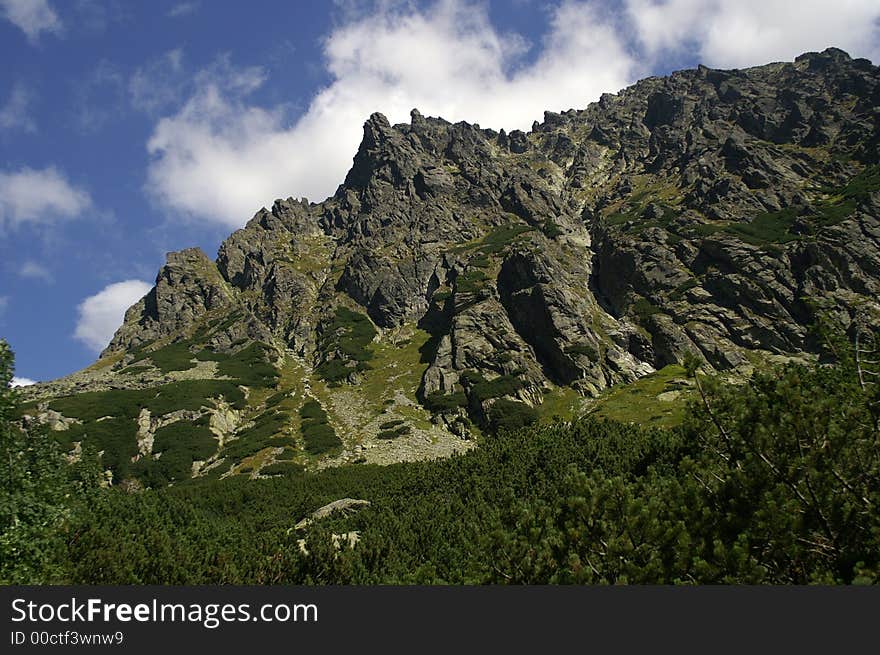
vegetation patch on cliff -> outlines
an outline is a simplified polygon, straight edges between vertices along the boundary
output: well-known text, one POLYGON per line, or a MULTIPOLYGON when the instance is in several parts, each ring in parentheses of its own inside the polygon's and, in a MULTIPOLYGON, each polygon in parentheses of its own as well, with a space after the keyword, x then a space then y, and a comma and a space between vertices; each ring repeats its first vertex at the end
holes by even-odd
POLYGON ((303 404, 299 412, 301 421, 300 429, 305 441, 305 449, 307 453, 314 456, 323 454, 334 450, 342 446, 342 442, 329 422, 327 414, 320 404, 314 400, 310 400, 303 404))
POLYGON ((374 357, 374 353, 368 346, 377 335, 377 331, 367 316, 341 306, 336 308, 333 318, 322 326, 318 346, 325 360, 315 368, 317 374, 332 386, 341 384, 354 372, 361 372, 370 369, 368 362, 374 357))

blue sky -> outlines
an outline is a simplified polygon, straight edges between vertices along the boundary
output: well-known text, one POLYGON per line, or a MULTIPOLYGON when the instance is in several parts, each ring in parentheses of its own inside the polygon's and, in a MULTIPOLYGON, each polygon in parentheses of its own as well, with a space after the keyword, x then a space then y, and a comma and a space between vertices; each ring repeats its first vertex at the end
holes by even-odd
POLYGON ((18 378, 47 381, 91 364, 121 321, 123 312, 150 287, 167 251, 198 245, 213 257, 222 239, 277 197, 304 196, 316 202, 333 193, 344 177, 370 112, 382 111, 394 122, 408 121, 409 109, 491 127, 528 128, 544 111, 581 107, 642 77, 702 63, 725 69, 782 60, 833 45, 878 62, 880 4, 873 0, 804 1, 768 0, 567 0, 559 2, 441 0, 437 2, 355 1, 319 2, 172 0, 0 0, 0 315, 0 333, 16 352, 18 378))

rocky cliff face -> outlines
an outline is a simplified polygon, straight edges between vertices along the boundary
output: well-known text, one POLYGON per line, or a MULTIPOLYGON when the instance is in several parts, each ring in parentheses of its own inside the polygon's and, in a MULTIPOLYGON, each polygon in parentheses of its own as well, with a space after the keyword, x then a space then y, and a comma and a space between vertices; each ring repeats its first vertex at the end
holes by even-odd
POLYGON ((412 113, 411 123, 392 126, 380 113, 370 117, 352 167, 336 194, 322 203, 279 199, 224 242, 214 263, 197 249, 170 254, 153 290, 132 308, 102 358, 119 370, 135 358, 131 354, 180 343, 230 354, 255 341, 269 344, 280 362, 293 357, 309 375, 342 389, 360 386, 378 348, 392 359, 401 334, 422 333, 420 380, 407 393, 456 431, 466 417, 485 424, 498 401, 538 406, 547 390, 565 386, 591 397, 612 385, 636 379, 693 353, 718 370, 742 366, 755 351, 790 356, 812 351, 808 329, 819 311, 830 311, 842 325, 876 320, 880 307, 880 68, 832 49, 748 70, 720 71, 702 67, 644 81, 580 110, 546 114, 529 133, 496 131, 412 113))
POLYGON ((593 392, 695 353, 719 368, 743 362, 742 348, 792 354, 809 348, 806 329, 815 316, 811 303, 825 302, 846 324, 863 304, 875 304, 880 291, 877 158, 880 91, 878 68, 835 49, 745 71, 690 70, 645 80, 580 111, 550 114, 528 134, 500 132, 423 117, 414 109, 411 124, 391 126, 380 113, 369 117, 354 165, 334 197, 318 205, 290 199, 261 212, 223 244, 215 265, 196 250, 173 253, 160 273, 155 290, 129 312, 107 355, 186 328, 214 307, 241 307, 250 332, 318 360, 316 337, 336 302, 359 306, 380 329, 431 319, 440 341, 424 383, 424 393, 454 390, 467 370, 487 376, 517 373, 535 393, 546 380, 593 392))

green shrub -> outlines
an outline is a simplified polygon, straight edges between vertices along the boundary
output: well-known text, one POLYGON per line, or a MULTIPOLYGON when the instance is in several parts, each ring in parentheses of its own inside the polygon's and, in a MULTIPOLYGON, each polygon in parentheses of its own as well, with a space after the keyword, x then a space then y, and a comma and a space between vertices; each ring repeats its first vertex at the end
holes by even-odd
POLYGON ((334 429, 329 424, 323 423, 304 423, 301 428, 305 443, 305 449, 308 454, 313 455, 320 455, 335 449, 341 446, 342 442, 336 434, 334 429))
MULTIPOLYGON (((45 529, 62 538, 59 579, 72 584, 565 584, 877 584, 880 580, 880 483, 876 388, 862 389, 851 354, 844 363, 798 364, 756 372, 746 384, 730 385, 698 375, 705 395, 689 405, 684 425, 676 429, 656 429, 587 417, 570 423, 543 422, 481 438, 479 446, 457 457, 387 465, 340 466, 302 475, 278 475, 269 479, 200 477, 149 493, 131 494, 111 489, 85 511, 66 514, 67 526, 52 523, 45 529), (371 500, 370 508, 325 518, 306 532, 311 555, 300 554, 289 528, 324 504, 346 497, 371 500), (362 535, 358 548, 343 551, 333 548, 328 533, 352 530, 362 535)), ((498 403, 495 413, 500 419, 525 410, 498 403)))
POLYGON ((308 400, 303 405, 299 411, 300 417, 303 419, 314 419, 325 422, 327 421, 327 415, 320 403, 314 400, 308 400))
POLYGON ((301 426, 301 432, 304 438, 306 452, 312 455, 319 455, 332 450, 341 446, 342 442, 336 434, 334 429, 329 424, 328 416, 319 403, 313 400, 309 400, 300 408, 301 426))
POLYGON ((270 350, 268 346, 260 342, 256 342, 218 362, 218 372, 222 375, 237 379, 241 384, 251 387, 267 387, 274 386, 278 379, 278 371, 269 363, 268 358, 270 350))
POLYGON ((479 268, 487 268, 491 266, 491 261, 486 254, 477 254, 472 257, 468 262, 468 266, 479 268))
POLYGON ((485 287, 485 282, 489 279, 485 272, 479 269, 469 269, 455 278, 454 286, 457 293, 474 293, 485 287))
POLYGON ((554 239, 564 234, 564 231, 560 228, 558 224, 551 219, 547 219, 543 224, 541 229, 545 236, 551 239, 554 239))
POLYGON ((68 430, 67 438, 71 441, 81 441, 95 451, 103 451, 101 458, 102 466, 112 471, 116 483, 128 476, 131 463, 131 458, 138 454, 135 421, 123 417, 91 422, 80 426, 72 426, 73 430, 68 430))
POLYGON ((726 227, 725 231, 738 236, 741 240, 754 245, 763 245, 769 243, 782 244, 798 239, 797 235, 789 232, 797 218, 798 212, 797 208, 790 207, 780 211, 763 213, 756 216, 748 223, 735 223, 726 227))
POLYGON ((333 319, 321 327, 319 342, 319 349, 326 359, 316 369, 316 373, 334 386, 344 382, 353 371, 369 370, 367 363, 375 355, 368 347, 378 333, 366 315, 355 312, 344 307, 337 307, 333 319))
POLYGON ((855 176, 843 188, 827 188, 821 190, 833 196, 818 204, 819 224, 825 226, 835 225, 853 214, 859 204, 867 202, 871 193, 880 190, 880 165, 871 165, 855 176))
POLYGON ((322 363, 315 368, 315 373, 330 384, 330 386, 338 386, 343 382, 353 373, 357 371, 357 366, 350 366, 346 360, 340 359, 331 359, 322 363))
POLYGON ((482 241, 479 249, 484 253, 488 254, 501 252, 519 236, 534 229, 534 228, 528 225, 520 224, 508 224, 495 227, 482 241))
POLYGON ((218 362, 223 361, 229 358, 229 354, 227 353, 218 352, 210 348, 206 348, 199 351, 195 356, 198 361, 214 361, 218 362))
POLYGON ((226 443, 220 454, 226 459, 227 467, 254 455, 267 448, 288 447, 293 447, 295 443, 291 436, 283 435, 284 429, 290 425, 290 415, 284 412, 266 411, 257 418, 252 426, 244 430, 240 430, 236 435, 237 438, 226 443))
POLYGON ((146 354, 156 367, 160 369, 163 373, 168 373, 174 371, 185 371, 193 368, 197 365, 191 360, 195 357, 190 350, 190 346, 189 342, 181 342, 171 344, 160 349, 146 354))
POLYGON ((500 399, 494 402, 488 410, 487 417, 490 429, 494 431, 510 431, 520 429, 536 422, 539 416, 538 411, 523 402, 500 399))
POLYGON ((513 394, 524 386, 521 379, 515 375, 503 375, 491 380, 487 380, 477 373, 469 371, 463 374, 462 378, 471 385, 469 396, 477 403, 481 403, 489 399, 513 394))
POLYGON ((276 393, 267 398, 265 402, 266 407, 269 408, 273 407, 281 403, 286 399, 291 397, 290 395, 290 391, 286 390, 281 391, 276 393))
POLYGON ((451 394, 446 394, 441 391, 437 391, 427 395, 423 400, 423 404, 430 412, 441 412, 439 413, 454 411, 461 407, 467 406, 467 398, 464 392, 455 392, 451 394))
POLYGON ((382 430, 377 435, 377 439, 384 440, 391 440, 411 433, 411 428, 408 426, 403 426, 396 429, 382 430))
POLYGON ((305 468, 300 464, 294 462, 284 461, 277 461, 264 467, 260 471, 260 475, 273 476, 277 475, 286 476, 303 476, 305 473, 305 468))
POLYGON ((654 304, 647 298, 640 298, 632 304, 631 309, 636 316, 643 321, 656 314, 662 313, 662 309, 654 304))
POLYGON ((379 426, 380 430, 386 430, 395 428, 403 424, 404 420, 399 419, 395 420, 388 421, 383 423, 379 426))
POLYGON ((204 421, 179 421, 158 429, 155 434, 152 453, 161 455, 157 458, 143 458, 132 466, 132 472, 148 486, 159 487, 173 481, 179 481, 190 477, 193 461, 206 460, 216 452, 217 440, 206 426, 204 421))
MULTIPOLYGON (((128 476, 132 457, 137 454, 137 427, 136 420, 142 409, 146 408, 156 417, 181 409, 197 410, 207 404, 209 398, 222 396, 240 409, 244 403, 244 396, 236 384, 228 381, 192 380, 173 383, 152 388, 136 390, 113 390, 97 392, 87 392, 50 400, 49 407, 68 417, 80 419, 83 424, 73 424, 69 430, 57 433, 56 440, 68 450, 74 441, 82 441, 84 447, 92 447, 97 451, 104 451, 101 464, 112 471, 117 481, 128 476)), ((164 464, 155 474, 156 480, 164 477, 166 468, 164 464)), ((142 464, 134 472, 137 476, 148 465, 142 464)))
POLYGON ((564 352, 567 354, 577 356, 584 356, 593 361, 598 361, 599 355, 595 347, 587 343, 578 343, 565 348, 564 352))

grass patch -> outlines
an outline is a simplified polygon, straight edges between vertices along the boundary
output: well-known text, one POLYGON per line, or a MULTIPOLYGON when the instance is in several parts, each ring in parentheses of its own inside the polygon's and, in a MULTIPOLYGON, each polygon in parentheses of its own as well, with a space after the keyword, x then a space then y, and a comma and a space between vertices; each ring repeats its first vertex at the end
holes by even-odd
POLYGON ((780 211, 759 214, 747 223, 735 223, 724 228, 726 232, 738 236, 742 241, 754 245, 763 245, 769 243, 782 244, 797 240, 799 236, 790 232, 790 231, 799 214, 797 208, 790 207, 780 211))
POLYGON ((699 223, 688 226, 687 230, 689 233, 697 237, 709 237, 726 228, 727 224, 699 223))
POLYGON ((422 351, 432 336, 427 331, 420 329, 413 329, 411 338, 404 344, 384 340, 374 346, 374 357, 371 370, 365 372, 360 383, 356 388, 358 392, 363 395, 369 405, 374 408, 379 408, 385 399, 392 399, 399 392, 414 401, 424 373, 428 366, 428 361, 422 361, 422 351))
POLYGON ((626 385, 614 387, 601 396, 590 413, 596 416, 626 423, 638 423, 660 427, 672 427, 680 424, 683 418, 687 399, 691 392, 691 386, 680 383, 686 376, 684 368, 677 365, 669 365, 658 371, 626 385), (681 394, 673 400, 659 400, 658 395, 669 391, 677 391, 681 394))
POLYGON ((870 165, 850 180, 844 187, 835 189, 822 189, 832 196, 818 204, 819 224, 823 226, 831 226, 841 222, 852 214, 860 203, 867 202, 871 193, 880 191, 880 165, 870 165))
POLYGON ((557 418, 565 421, 573 420, 579 417, 584 399, 582 395, 575 390, 569 387, 559 387, 551 390, 543 396, 542 403, 536 408, 542 418, 549 419, 557 418))
POLYGON ((456 277, 454 284, 456 293, 474 293, 482 289, 489 278, 483 270, 477 268, 470 269, 456 277))
POLYGON ((533 227, 522 224, 508 224, 495 227, 487 236, 483 238, 478 247, 485 254, 491 254, 501 252, 519 236, 534 229, 533 227))

